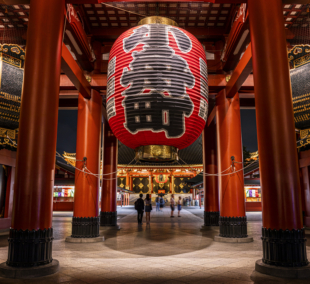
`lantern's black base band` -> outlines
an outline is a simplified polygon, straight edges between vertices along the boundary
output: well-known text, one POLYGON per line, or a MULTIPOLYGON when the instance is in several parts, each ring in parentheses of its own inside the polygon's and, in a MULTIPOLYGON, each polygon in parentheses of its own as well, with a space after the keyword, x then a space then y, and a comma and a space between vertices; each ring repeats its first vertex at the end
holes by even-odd
POLYGON ((274 230, 263 228, 262 229, 263 255, 263 263, 271 265, 286 267, 300 267, 305 266, 309 263, 307 257, 305 231, 304 229, 296 230, 274 230))
POLYGON ((99 226, 100 222, 99 221, 99 217, 73 217, 72 220, 72 233, 71 237, 74 238, 95 238, 99 236, 99 226))
POLYGON ((248 237, 247 232, 247 217, 221 217, 220 215, 219 222, 220 232, 219 236, 221 237, 230 238, 246 238, 248 237))
POLYGON ((204 226, 219 226, 219 222, 220 212, 208 212, 210 211, 206 212, 205 210, 204 215, 204 226))
POLYGON ((31 230, 33 231, 25 230, 26 231, 20 230, 10 229, 9 237, 8 240, 9 244, 8 253, 8 258, 6 262, 7 266, 18 267, 33 267, 48 264, 52 262, 52 252, 53 232, 53 228, 49 228, 42 230, 31 230))
POLYGON ((117 211, 113 212, 102 212, 101 210, 100 215, 100 226, 117 226, 117 211))

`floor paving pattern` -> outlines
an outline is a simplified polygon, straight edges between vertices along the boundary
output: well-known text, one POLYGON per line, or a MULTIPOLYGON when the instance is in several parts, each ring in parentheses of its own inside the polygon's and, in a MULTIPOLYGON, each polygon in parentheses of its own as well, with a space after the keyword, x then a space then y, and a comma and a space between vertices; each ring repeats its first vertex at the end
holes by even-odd
MULTIPOLYGON (((262 257, 261 232, 261 213, 248 214, 248 234, 255 238, 253 243, 219 243, 213 241, 214 236, 218 234, 218 227, 211 230, 200 230, 203 223, 203 209, 189 208, 181 210, 181 217, 177 217, 177 211, 174 218, 170 218, 170 211, 168 207, 164 208, 163 212, 156 212, 154 208, 151 214, 151 224, 147 227, 144 216, 143 226, 138 226, 136 212, 131 205, 127 207, 118 208, 118 223, 122 230, 111 230, 101 229, 100 234, 105 237, 105 241, 101 243, 66 243, 65 238, 71 234, 71 219, 72 213, 55 213, 53 219, 54 234, 53 251, 53 258, 60 261, 60 271, 53 275, 40 278, 23 280, 0 278, 0 284, 13 283, 42 283, 46 284, 55 283, 73 284, 92 283, 116 284, 121 283, 141 284, 154 283, 180 284, 185 283, 229 283, 233 284, 240 283, 310 283, 310 280, 295 280, 276 278, 262 275, 254 271, 255 261, 262 257)), ((7 236, 0 236, 0 262, 6 261, 7 255, 7 236)), ((308 243, 307 250, 310 259, 310 247, 308 243)), ((310 238, 309 231, 306 236, 310 238)))

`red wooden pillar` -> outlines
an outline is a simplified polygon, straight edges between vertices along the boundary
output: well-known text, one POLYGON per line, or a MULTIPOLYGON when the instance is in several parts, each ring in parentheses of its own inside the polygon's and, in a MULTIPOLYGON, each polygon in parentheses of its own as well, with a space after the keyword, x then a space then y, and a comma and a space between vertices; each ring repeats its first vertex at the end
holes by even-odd
POLYGON ((243 158, 241 130, 240 109, 239 94, 237 93, 232 99, 227 99, 225 89, 218 94, 216 101, 217 108, 216 111, 216 122, 218 134, 219 163, 219 171, 220 173, 227 169, 220 177, 221 180, 220 185, 220 218, 219 222, 220 230, 220 237, 235 238, 243 238, 247 237, 247 226, 245 210, 244 184, 243 171, 241 170, 243 166, 242 162, 243 158), (232 156, 236 162, 232 168, 232 156))
POLYGON ((253 62, 253 69, 255 85, 255 98, 259 156, 262 191, 263 221, 263 262, 268 264, 282 266, 302 266, 307 264, 307 258, 305 245, 306 241, 302 221, 300 189, 293 110, 289 68, 288 63, 282 4, 282 0, 249 0, 248 3, 251 34, 253 62), (291 246, 291 242, 297 245, 291 246))
POLYGON ((117 226, 117 197, 116 199, 117 191, 117 173, 118 141, 111 129, 107 121, 105 121, 104 126, 104 149, 103 172, 104 176, 102 184, 101 206, 100 219, 100 226, 117 226))
POLYGON ((303 202, 303 209, 304 213, 303 220, 303 225, 306 227, 310 227, 310 183, 309 170, 309 166, 305 166, 300 169, 301 179, 301 191, 303 202))
POLYGON ((126 187, 124 188, 128 189, 128 186, 130 191, 130 185, 129 176, 129 172, 127 169, 126 176, 126 187))
POLYGON ((133 178, 130 174, 130 190, 133 191, 133 178))
POLYGON ((90 99, 85 99, 80 93, 78 100, 78 114, 77 131, 76 154, 75 186, 74 209, 72 227, 72 237, 77 238, 82 238, 99 237, 99 175, 100 171, 99 167, 100 149, 101 120, 102 116, 102 99, 98 91, 92 90, 90 99))
POLYGON ((15 167, 9 166, 8 167, 8 173, 6 194, 5 209, 4 218, 10 218, 12 217, 13 201, 14 188, 15 172, 15 167))
POLYGON ((149 177, 150 189, 150 193, 153 194, 153 174, 151 169, 151 175, 149 177))
POLYGON ((218 176, 213 176, 211 175, 207 176, 204 174, 218 174, 217 163, 217 147, 216 130, 216 126, 215 119, 213 119, 209 126, 206 125, 202 135, 203 141, 203 164, 204 170, 203 169, 204 177, 203 175, 204 194, 204 226, 219 226, 219 193, 218 176))
POLYGON ((7 265, 26 267, 52 263, 52 239, 53 235, 52 222, 52 201, 54 179, 59 94, 59 90, 61 63, 61 52, 64 18, 65 0, 56 0, 52 2, 37 0, 32 0, 27 36, 27 50, 25 62, 24 80, 19 128, 15 183, 12 226, 10 230, 8 256, 7 265), (39 250, 39 245, 42 250, 40 254, 25 254, 24 250, 32 251, 39 250), (33 242, 30 243, 26 241, 29 235, 28 230, 32 232, 33 242))
POLYGON ((97 41, 94 41, 92 45, 93 45, 93 49, 96 59, 96 61, 94 63, 94 67, 93 74, 100 74, 101 72, 102 58, 102 54, 101 50, 102 46, 101 42, 97 41))

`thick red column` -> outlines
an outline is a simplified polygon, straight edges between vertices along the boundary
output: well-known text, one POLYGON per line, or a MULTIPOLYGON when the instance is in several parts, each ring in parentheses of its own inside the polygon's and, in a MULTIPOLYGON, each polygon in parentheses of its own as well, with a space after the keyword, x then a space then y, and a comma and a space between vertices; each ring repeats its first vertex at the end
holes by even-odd
MULTIPOLYGON (((39 265, 43 262, 48 263, 52 261, 52 249, 51 240, 46 239, 52 236, 52 216, 54 175, 55 163, 59 92, 61 64, 61 51, 63 31, 65 0, 52 1, 32 0, 27 36, 27 49, 25 61, 24 80, 20 118, 14 194, 14 200, 12 224, 9 241, 9 252, 8 265, 30 266, 39 265), (41 241, 34 241, 32 245, 33 249, 40 244, 46 242, 46 246, 41 246, 45 250, 39 255, 19 255, 17 251, 21 252, 26 248, 23 248, 24 242, 20 241, 27 237, 25 230, 41 231, 35 235, 41 241), (44 228, 48 231, 43 232, 44 228)), ((29 252, 33 250, 28 246, 29 252)))
POLYGON ((306 254, 303 229, 301 207, 300 186, 296 145, 295 130, 289 69, 284 25, 282 0, 249 0, 248 3, 252 45, 253 67, 255 86, 255 97, 258 143, 260 170, 262 190, 263 222, 263 237, 264 255, 263 259, 265 263, 283 266, 303 266, 306 262, 306 254), (289 236, 279 230, 295 230, 289 236), (299 248, 290 246, 291 242, 298 243, 299 248), (282 244, 280 249, 280 245, 270 246, 271 243, 282 244), (297 249, 303 253, 296 254, 297 249), (275 231, 272 234, 271 230, 277 230, 277 236, 275 231))
POLYGON ((116 198, 117 180, 117 169, 118 147, 118 141, 111 129, 107 121, 105 121, 104 126, 104 140, 103 147, 104 151, 103 168, 103 175, 104 173, 102 184, 101 206, 100 221, 100 226, 117 226, 117 202, 116 198))
POLYGON ((150 185, 149 189, 151 194, 153 194, 153 174, 151 169, 150 173, 151 171, 151 175, 149 177, 149 185, 150 183, 149 187, 150 185))
POLYGON ((301 181, 301 193, 303 201, 303 209, 304 213, 303 220, 303 225, 306 227, 310 227, 310 185, 309 170, 309 166, 307 166, 300 169, 301 181))
POLYGON ((86 238, 99 236, 99 178, 100 168, 99 164, 100 152, 100 139, 101 129, 102 107, 102 99, 98 91, 92 90, 90 99, 85 99, 80 93, 78 100, 78 114, 77 131, 76 154, 75 186, 74 209, 72 227, 72 237, 86 238), (98 176, 91 175, 93 174, 98 175, 98 176))
POLYGON ((130 190, 133 191, 133 178, 130 174, 130 190))
POLYGON ((243 172, 241 169, 243 168, 242 160, 243 161, 242 143, 241 130, 240 107, 239 95, 238 92, 232 99, 227 99, 225 90, 219 93, 216 100, 217 109, 216 110, 216 122, 218 134, 219 164, 219 171, 220 173, 227 169, 224 173, 220 175, 220 223, 220 237, 227 237, 240 238, 247 237, 247 232, 245 208, 244 183, 243 172), (240 223, 239 230, 232 230, 232 228, 236 228, 236 223, 240 223), (234 163, 233 169, 231 156, 239 163, 234 163))
POLYGON ((129 175, 129 171, 127 169, 126 176, 126 186, 125 188, 130 190, 131 189, 126 187, 131 187, 130 186, 129 175))
POLYGON ((203 175, 204 195, 204 226, 219 226, 219 193, 218 176, 211 176, 218 174, 217 163, 217 149, 216 130, 216 126, 215 119, 213 119, 209 126, 206 125, 202 134, 203 141, 203 163, 204 171, 203 169, 204 177, 203 175), (206 176, 205 173, 213 175, 206 176))
POLYGON ((102 54, 101 50, 102 46, 101 42, 97 41, 96 41, 91 45, 93 45, 93 49, 96 59, 96 61, 94 63, 94 67, 93 74, 100 74, 101 72, 102 58, 102 54))

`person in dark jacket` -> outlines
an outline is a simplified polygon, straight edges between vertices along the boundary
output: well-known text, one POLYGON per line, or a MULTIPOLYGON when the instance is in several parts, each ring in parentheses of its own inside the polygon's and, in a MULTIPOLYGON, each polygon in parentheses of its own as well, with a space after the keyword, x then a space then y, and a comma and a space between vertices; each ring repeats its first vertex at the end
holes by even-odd
POLYGON ((138 220, 138 224, 142 224, 143 215, 144 211, 144 205, 143 194, 140 194, 139 196, 140 198, 136 200, 135 205, 135 209, 136 209, 138 214, 137 218, 138 220))

